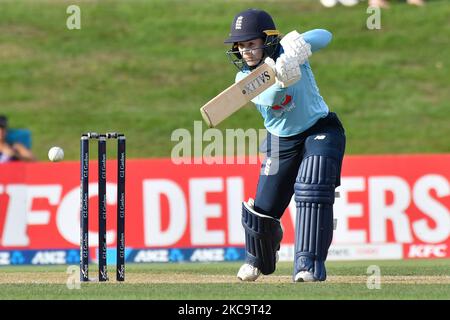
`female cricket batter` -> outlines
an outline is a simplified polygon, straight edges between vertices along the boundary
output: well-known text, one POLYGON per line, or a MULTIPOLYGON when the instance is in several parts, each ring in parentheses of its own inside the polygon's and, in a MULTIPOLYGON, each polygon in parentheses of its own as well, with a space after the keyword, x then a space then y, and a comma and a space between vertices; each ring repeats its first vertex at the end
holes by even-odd
POLYGON ((330 32, 320 29, 314 30, 301 34, 294 30, 281 38, 270 15, 265 10, 249 9, 237 14, 232 23, 229 38, 224 41, 233 45, 227 53, 239 70, 236 77, 236 81, 240 80, 261 64, 265 62, 273 68, 276 74, 276 83, 261 94, 252 100, 261 114, 268 133, 261 150, 265 155, 260 174, 255 199, 243 203, 242 223, 245 230, 246 260, 237 274, 238 278, 244 281, 255 281, 261 273, 267 275, 274 272, 279 248, 283 233, 280 223, 280 219, 294 194, 296 203, 295 249, 293 278, 294 282, 313 281, 324 281, 326 277, 325 263, 333 232, 333 209, 335 188, 340 185, 340 175, 346 140, 344 129, 336 114, 331 112, 319 92, 308 59, 313 53, 327 46, 332 36, 330 32))

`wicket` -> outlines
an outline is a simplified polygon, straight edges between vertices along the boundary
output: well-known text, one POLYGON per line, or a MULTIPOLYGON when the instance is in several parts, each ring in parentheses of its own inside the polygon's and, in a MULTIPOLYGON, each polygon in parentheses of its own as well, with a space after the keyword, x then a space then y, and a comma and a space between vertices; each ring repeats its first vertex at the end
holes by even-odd
POLYGON ((107 268, 106 215, 107 217, 106 202, 106 143, 107 139, 117 139, 117 256, 116 281, 125 281, 125 174, 126 140, 124 134, 113 132, 112 133, 100 134, 93 132, 88 133, 82 134, 80 142, 80 174, 81 178, 80 187, 80 281, 84 282, 89 280, 88 274, 89 264, 89 232, 88 228, 89 206, 89 143, 90 139, 94 139, 98 140, 98 196, 99 200, 98 209, 98 215, 99 242, 98 247, 99 281, 108 281, 107 268))

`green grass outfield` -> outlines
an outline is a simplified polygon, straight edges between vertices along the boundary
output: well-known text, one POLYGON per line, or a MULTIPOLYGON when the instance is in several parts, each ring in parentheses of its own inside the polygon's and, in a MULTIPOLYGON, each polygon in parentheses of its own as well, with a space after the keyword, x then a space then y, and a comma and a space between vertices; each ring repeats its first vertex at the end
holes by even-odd
MULTIPOLYGON (((280 262, 274 275, 260 277, 255 283, 241 283, 235 276, 241 263, 222 263, 150 264, 131 264, 126 267, 126 281, 118 284, 115 280, 105 283, 82 283, 80 289, 69 290, 66 283, 69 276, 66 266, 44 266, 0 267, 0 299, 121 299, 188 300, 194 299, 207 300, 232 300, 236 299, 259 300, 342 299, 450 299, 450 260, 446 259, 430 260, 382 261, 327 262, 328 280, 320 283, 293 283, 291 276, 292 264, 288 262, 280 262), (370 265, 379 266, 381 273, 381 289, 367 289, 367 278, 372 275, 367 270, 370 265)), ((113 266, 109 266, 110 277, 115 275, 113 266)), ((91 269, 91 278, 97 274, 91 269)), ((78 273, 72 275, 78 278, 78 273)))
MULTIPOLYGON (((198 108, 232 83, 236 69, 227 61, 223 41, 227 36, 232 18, 238 11, 251 7, 264 8, 272 14, 282 32, 323 28, 330 30, 334 36, 332 43, 324 50, 313 55, 311 64, 322 94, 332 110, 339 114, 347 130, 347 154, 414 153, 450 153, 450 92, 447 87, 450 82, 450 19, 450 7, 447 0, 429 0, 423 9, 405 5, 403 1, 391 1, 392 7, 381 14, 381 30, 370 31, 366 27, 366 2, 351 8, 340 6, 330 9, 323 8, 317 0, 244 1, 165 0, 95 1, 76 1, 81 10, 81 30, 66 29, 67 7, 73 2, 54 0, 1 0, 0 6, 0 113, 8 114, 12 127, 29 127, 33 133, 33 148, 39 159, 46 161, 48 149, 55 144, 64 147, 66 159, 79 159, 79 135, 85 131, 124 131, 128 138, 127 157, 169 157, 174 143, 170 141, 172 131, 181 127, 193 131, 193 120, 202 121, 198 108)), ((262 121, 258 112, 249 106, 221 124, 220 128, 262 128, 262 121)))

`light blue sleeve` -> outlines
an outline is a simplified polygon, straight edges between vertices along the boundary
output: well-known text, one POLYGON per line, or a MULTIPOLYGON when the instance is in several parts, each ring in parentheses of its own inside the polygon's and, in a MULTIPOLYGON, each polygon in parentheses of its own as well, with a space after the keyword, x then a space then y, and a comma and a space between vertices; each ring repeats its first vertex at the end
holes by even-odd
POLYGON ((322 29, 315 29, 306 32, 302 34, 303 37, 305 41, 311 45, 311 48, 312 52, 318 51, 319 50, 327 46, 330 42, 332 38, 332 33, 326 30, 322 29))

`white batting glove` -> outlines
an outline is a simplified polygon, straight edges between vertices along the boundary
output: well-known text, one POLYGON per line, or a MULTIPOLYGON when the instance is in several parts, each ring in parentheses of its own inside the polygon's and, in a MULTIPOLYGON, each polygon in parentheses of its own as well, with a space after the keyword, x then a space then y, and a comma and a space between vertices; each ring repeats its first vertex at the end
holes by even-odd
POLYGON ((284 50, 284 53, 289 57, 293 57, 297 58, 299 64, 301 65, 305 63, 312 54, 311 45, 304 40, 303 36, 294 30, 285 35, 280 42, 284 50))
POLYGON ((301 79, 301 73, 299 65, 296 58, 288 57, 282 53, 275 63, 273 59, 269 58, 269 57, 265 59, 265 63, 269 65, 276 73, 276 80, 279 85, 283 88, 289 87, 301 79))

